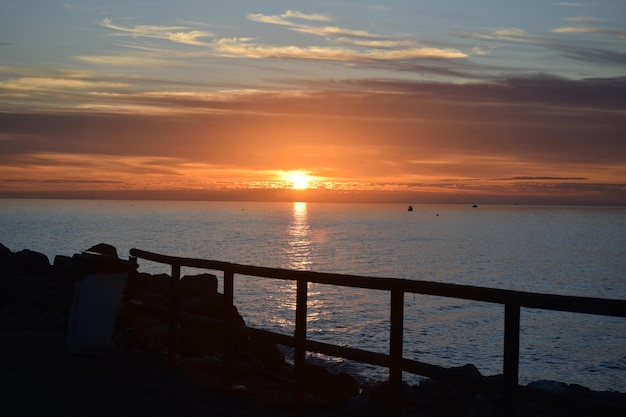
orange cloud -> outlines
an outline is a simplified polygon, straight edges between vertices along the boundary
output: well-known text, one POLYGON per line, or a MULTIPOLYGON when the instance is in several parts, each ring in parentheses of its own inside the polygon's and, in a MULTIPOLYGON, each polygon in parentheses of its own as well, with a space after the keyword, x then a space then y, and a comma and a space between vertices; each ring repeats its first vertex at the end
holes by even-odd
POLYGON ((126 105, 127 113, 83 111, 22 114, 0 114, 0 187, 4 190, 59 190, 75 180, 77 189, 133 189, 202 191, 285 188, 279 172, 302 170, 317 179, 310 187, 318 190, 317 199, 331 191, 365 192, 378 197, 411 193, 436 199, 444 196, 483 195, 537 198, 557 192, 570 199, 577 194, 619 202, 625 197, 624 179, 626 175, 623 111, 626 107, 624 85, 621 80, 588 80, 576 82, 546 76, 469 84, 415 83, 375 80, 333 82, 326 89, 285 91, 249 90, 208 93, 169 91, 141 92, 99 97, 100 106, 126 105), (138 110, 138 106, 160 110, 150 114, 138 110))

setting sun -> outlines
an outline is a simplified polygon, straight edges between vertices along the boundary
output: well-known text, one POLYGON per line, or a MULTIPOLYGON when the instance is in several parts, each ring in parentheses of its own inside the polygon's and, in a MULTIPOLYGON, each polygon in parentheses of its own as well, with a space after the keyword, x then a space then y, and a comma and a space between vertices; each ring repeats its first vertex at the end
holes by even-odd
POLYGON ((299 171, 291 171, 286 174, 286 178, 291 181, 293 189, 307 189, 311 178, 305 172, 299 171))

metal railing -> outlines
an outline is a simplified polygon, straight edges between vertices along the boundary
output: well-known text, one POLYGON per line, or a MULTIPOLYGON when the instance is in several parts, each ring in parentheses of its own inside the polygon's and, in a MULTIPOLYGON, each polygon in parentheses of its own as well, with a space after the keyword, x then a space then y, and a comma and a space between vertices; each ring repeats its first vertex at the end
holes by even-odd
MULTIPOLYGON (((181 277, 181 267, 189 267, 223 272, 224 312, 233 311, 234 285, 234 275, 250 276, 272 279, 296 281, 295 331, 293 336, 248 327, 239 330, 251 334, 260 334, 275 343, 294 348, 294 395, 296 402, 303 403, 305 392, 305 364, 306 352, 313 352, 389 368, 389 378, 394 404, 401 404, 402 371, 451 383, 469 384, 502 393, 505 397, 509 414, 513 414, 517 401, 524 399, 560 407, 601 411, 605 414, 625 415, 626 407, 589 401, 579 398, 568 399, 568 404, 561 404, 560 397, 519 385, 520 321, 521 307, 528 308, 619 317, 626 317, 626 300, 621 300, 544 294, 462 285, 392 278, 386 278, 302 271, 244 265, 211 260, 177 257, 153 253, 137 249, 130 249, 130 256, 171 266, 171 295, 169 313, 169 334, 168 361, 171 366, 176 366, 177 329, 179 321, 193 321, 199 324, 216 325, 215 320, 187 314, 180 312, 178 283, 181 277), (504 306, 504 335, 502 380, 498 380, 462 375, 442 367, 403 357, 404 297, 406 293, 421 294, 499 304, 504 306), (390 337, 389 354, 385 354, 306 339, 308 283, 314 283, 390 292, 390 337)), ((223 323, 224 343, 231 343, 235 327, 231 316, 225 313, 223 323)), ((227 345, 224 350, 223 367, 223 382, 230 380, 230 350, 227 345)))

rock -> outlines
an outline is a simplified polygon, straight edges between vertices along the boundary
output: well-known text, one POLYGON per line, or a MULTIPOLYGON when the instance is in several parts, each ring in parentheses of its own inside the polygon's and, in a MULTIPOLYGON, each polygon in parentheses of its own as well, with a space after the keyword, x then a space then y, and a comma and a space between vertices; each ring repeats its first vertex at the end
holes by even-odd
MULTIPOLYGON (((196 275, 187 275, 181 278, 179 285, 179 307, 182 312, 199 315, 204 317, 220 319, 224 318, 224 295, 217 292, 217 276, 210 274, 205 273, 196 275)), ((154 275, 130 271, 125 289, 126 299, 137 301, 142 305, 169 308, 171 301, 171 277, 166 274, 158 274, 154 275)), ((187 323, 181 323, 177 351, 181 356, 190 357, 221 354, 223 333, 221 326, 217 328, 208 328, 187 323)), ((146 330, 145 325, 138 327, 130 323, 132 314, 123 307, 119 322, 120 327, 133 327, 139 339, 145 331, 154 333, 153 329, 146 330)), ((240 353, 246 345, 247 338, 243 335, 239 335, 235 341, 234 350, 240 353)), ((234 320, 234 324, 245 325, 243 318, 233 305, 231 313, 234 320)), ((166 323, 167 319, 167 314, 150 313, 154 317, 166 323)), ((151 350, 155 349, 153 341, 155 335, 146 335, 148 341, 144 343, 151 346, 151 350)))
POLYGON ((169 275, 163 274, 152 275, 147 273, 140 273, 132 270, 128 277, 125 290, 127 298, 140 301, 145 304, 157 306, 168 307, 170 303, 169 290, 171 283, 171 279, 169 275))
POLYGON ((49 272, 51 266, 48 258, 45 254, 27 249, 24 249, 14 254, 12 258, 8 258, 13 269, 24 273, 45 274, 49 272))
POLYGON ((407 391, 407 395, 406 402, 410 405, 426 409, 433 407, 439 399, 440 395, 441 383, 438 381, 430 379, 423 379, 419 384, 411 386, 407 391))
POLYGON ((345 404, 351 398, 359 394, 359 387, 357 381, 350 375, 344 372, 336 374, 332 373, 322 366, 312 364, 307 361, 305 370, 306 376, 306 380, 308 388, 313 395, 317 397, 331 402, 337 404, 345 404))
POLYGON ((144 349, 151 352, 158 353, 164 351, 168 345, 169 330, 167 324, 166 324, 155 318, 142 315, 136 315, 130 323, 130 327, 134 329, 135 333, 136 342, 144 349))
POLYGON ((13 256, 13 252, 8 248, 2 244, 0 242, 0 262, 4 261, 4 260, 13 256))
POLYGON ((390 383, 386 381, 375 385, 371 389, 369 393, 369 405, 368 416, 383 416, 392 415, 393 407, 390 383))
POLYGON ((329 390, 332 392, 329 398, 331 401, 342 404, 346 402, 351 398, 358 395, 360 390, 359 386, 355 378, 349 374, 344 372, 341 372, 333 376, 330 382, 329 390))
POLYGON ((567 384, 561 382, 546 380, 537 380, 539 381, 534 381, 526 385, 530 388, 548 392, 561 394, 566 392, 568 387, 567 384))
POLYGON ((448 368, 449 371, 458 375, 480 378, 484 377, 482 375, 476 366, 472 364, 467 364, 461 366, 448 368))
POLYGON ((262 364, 265 369, 276 372, 282 367, 285 362, 285 355, 280 351, 275 343, 272 343, 262 338, 256 337, 251 337, 248 341, 245 350, 262 364))
POLYGON ((204 355, 215 356, 221 355, 223 350, 223 339, 221 330, 212 330, 191 324, 184 324, 180 329, 178 351, 179 355, 186 357, 199 357, 204 355))
POLYGON ((559 403, 563 404, 565 407, 558 407, 541 404, 530 401, 523 405, 522 409, 526 416, 541 416, 560 417, 565 416, 570 417, 574 416, 579 417, 590 415, 626 415, 626 393, 611 391, 598 392, 577 384, 567 384, 559 381, 543 380, 539 380, 528 383, 527 387, 548 393, 556 395, 559 403), (572 403, 573 398, 584 403, 575 407, 572 403), (620 409, 620 413, 616 414, 616 409, 620 409))
POLYGON ((0 327, 14 329, 55 330, 62 328, 67 321, 73 293, 73 283, 61 284, 54 277, 46 256, 30 251, 22 251, 19 260, 17 254, 10 259, 10 266, 3 265, 0 276, 0 327), (28 259, 35 259, 34 263, 28 267, 24 266, 23 262, 28 262, 28 259))
MULTIPOLYGON (((182 278, 179 284, 179 306, 182 311, 207 317, 220 319, 224 317, 224 295, 217 292, 217 279, 215 275, 205 273, 196 275, 187 275, 182 278)), ((171 295, 171 277, 166 274, 158 274, 154 275, 131 271, 128 277, 125 291, 128 298, 140 301, 145 304, 165 307, 169 307, 171 295)), ((235 324, 245 325, 243 318, 234 305, 230 313, 234 319, 235 324)))
POLYGON ((361 417, 368 416, 369 412, 370 400, 370 396, 364 393, 362 393, 349 399, 344 407, 344 409, 348 416, 361 417))
POLYGON ((66 284, 68 285, 76 280, 76 272, 73 265, 71 257, 67 256, 60 255, 56 255, 53 262, 52 269, 52 275, 56 282, 60 284, 66 284))
POLYGON ((118 258, 118 256, 117 251, 115 247, 109 244, 104 243, 100 243, 98 244, 93 246, 86 250, 89 252, 93 252, 109 256, 116 258, 118 258))
POLYGON ((202 295, 207 295, 211 296, 217 294, 218 284, 217 278, 214 274, 202 273, 204 274, 190 275, 186 275, 181 278, 179 288, 181 298, 189 298, 198 297, 202 295))
POLYGON ((221 300, 217 300, 217 289, 218 285, 216 276, 205 272, 204 274, 183 276, 180 281, 179 286, 180 307, 184 311, 205 316, 209 316, 211 309, 219 306, 221 300))

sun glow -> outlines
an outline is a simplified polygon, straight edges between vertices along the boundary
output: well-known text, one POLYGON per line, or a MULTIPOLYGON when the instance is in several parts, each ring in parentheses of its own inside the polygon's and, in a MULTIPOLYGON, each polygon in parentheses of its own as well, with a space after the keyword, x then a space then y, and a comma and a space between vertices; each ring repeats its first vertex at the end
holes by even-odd
POLYGON ((291 171, 286 174, 286 179, 292 183, 292 189, 307 189, 309 185, 309 181, 312 179, 305 172, 301 171, 291 171))

